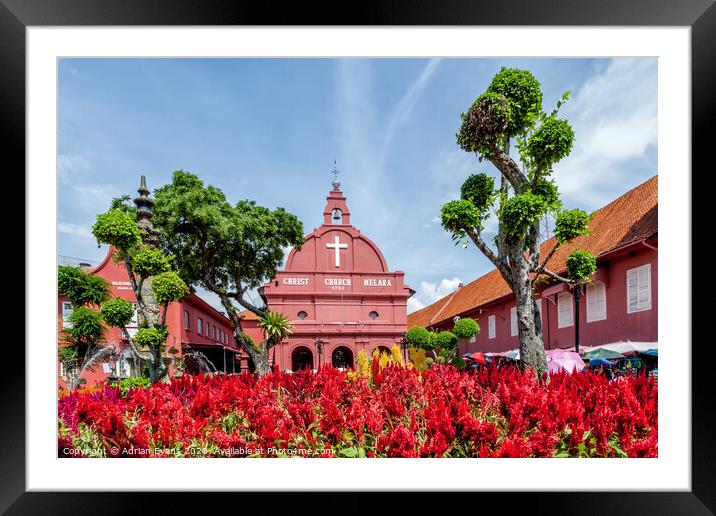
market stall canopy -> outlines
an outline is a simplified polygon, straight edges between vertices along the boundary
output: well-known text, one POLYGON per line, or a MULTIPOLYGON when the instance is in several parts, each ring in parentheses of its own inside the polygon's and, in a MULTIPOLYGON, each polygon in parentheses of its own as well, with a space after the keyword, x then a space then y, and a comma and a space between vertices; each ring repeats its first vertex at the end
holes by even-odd
POLYGON ((547 353, 547 361, 548 371, 551 373, 555 373, 564 371, 570 374, 581 371, 585 368, 585 364, 583 360, 576 352, 560 350, 549 350, 547 353))
POLYGON ((601 358, 591 358, 593 359, 589 359, 589 366, 592 367, 598 366, 602 366, 604 365, 609 366, 613 365, 611 361, 601 358))
POLYGON ((609 349, 603 348, 597 348, 590 351, 588 351, 582 354, 582 358, 586 360, 597 359, 619 359, 624 358, 623 354, 609 349))
POLYGON ((475 362, 483 364, 487 364, 488 362, 484 354, 480 352, 476 352, 471 354, 466 355, 466 357, 475 362))
POLYGON ((642 342, 620 341, 617 342, 590 347, 582 347, 582 350, 586 353, 598 349, 606 349, 611 351, 615 351, 624 355, 633 355, 651 349, 658 349, 658 342, 642 342))

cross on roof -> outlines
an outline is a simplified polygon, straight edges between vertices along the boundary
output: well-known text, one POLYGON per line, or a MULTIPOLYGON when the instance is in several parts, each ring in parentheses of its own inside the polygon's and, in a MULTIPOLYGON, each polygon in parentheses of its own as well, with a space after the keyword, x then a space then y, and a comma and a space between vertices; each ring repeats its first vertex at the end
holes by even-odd
POLYGON ((340 187, 340 183, 338 180, 338 176, 339 172, 337 168, 336 160, 334 160, 334 168, 332 172, 330 173, 334 174, 333 187, 337 189, 340 187))

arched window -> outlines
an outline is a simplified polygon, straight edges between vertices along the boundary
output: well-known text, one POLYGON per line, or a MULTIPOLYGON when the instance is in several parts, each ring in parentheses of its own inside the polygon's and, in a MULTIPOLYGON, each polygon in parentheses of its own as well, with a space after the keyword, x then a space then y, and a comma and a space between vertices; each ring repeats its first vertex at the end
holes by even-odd
POLYGON ((297 315, 299 319, 303 320, 307 317, 307 313, 304 311, 299 311, 297 315))
POLYGON ((376 311, 372 311, 369 313, 369 317, 374 320, 378 318, 379 316, 379 315, 376 311))

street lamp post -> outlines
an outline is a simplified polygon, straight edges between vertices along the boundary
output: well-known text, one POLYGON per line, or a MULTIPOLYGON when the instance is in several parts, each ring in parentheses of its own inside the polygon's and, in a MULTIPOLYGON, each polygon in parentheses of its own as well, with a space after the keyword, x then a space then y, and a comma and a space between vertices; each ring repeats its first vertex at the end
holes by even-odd
POLYGON ((400 341, 402 348, 404 356, 404 360, 407 365, 408 362, 407 352, 408 344, 405 337, 406 337, 406 333, 403 333, 401 337, 401 341, 400 341))
POLYGON ((322 356, 323 346, 324 342, 322 340, 318 339, 315 343, 318 357, 318 365, 317 369, 321 367, 320 366, 322 362, 322 356))
POLYGON ((579 326, 580 316, 579 308, 580 300, 582 292, 582 284, 576 284, 574 288, 575 310, 575 350, 578 355, 579 353, 579 343, 580 335, 579 326))

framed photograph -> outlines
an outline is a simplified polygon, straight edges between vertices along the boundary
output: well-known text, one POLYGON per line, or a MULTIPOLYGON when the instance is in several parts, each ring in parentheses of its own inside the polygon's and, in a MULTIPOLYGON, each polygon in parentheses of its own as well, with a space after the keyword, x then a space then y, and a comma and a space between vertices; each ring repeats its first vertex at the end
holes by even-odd
POLYGON ((421 6, 406 2, 357 7, 351 19, 311 18, 313 8, 293 7, 279 15, 261 7, 165 2, 146 4, 0 0, 2 128, 7 152, 25 173, 27 250, 25 360, 5 369, 3 384, 1 509, 9 514, 124 513, 151 497, 205 509, 206 497, 240 490, 242 496, 291 491, 281 502, 319 496, 337 504, 363 491, 399 491, 406 504, 439 491, 509 499, 513 506, 533 510, 536 502, 564 514, 714 513, 716 505, 710 363, 691 326, 703 304, 692 300, 691 203, 697 204, 698 169, 710 170, 706 157, 714 112, 716 8, 712 2, 605 4, 574 2, 558 7, 528 3, 421 6))

